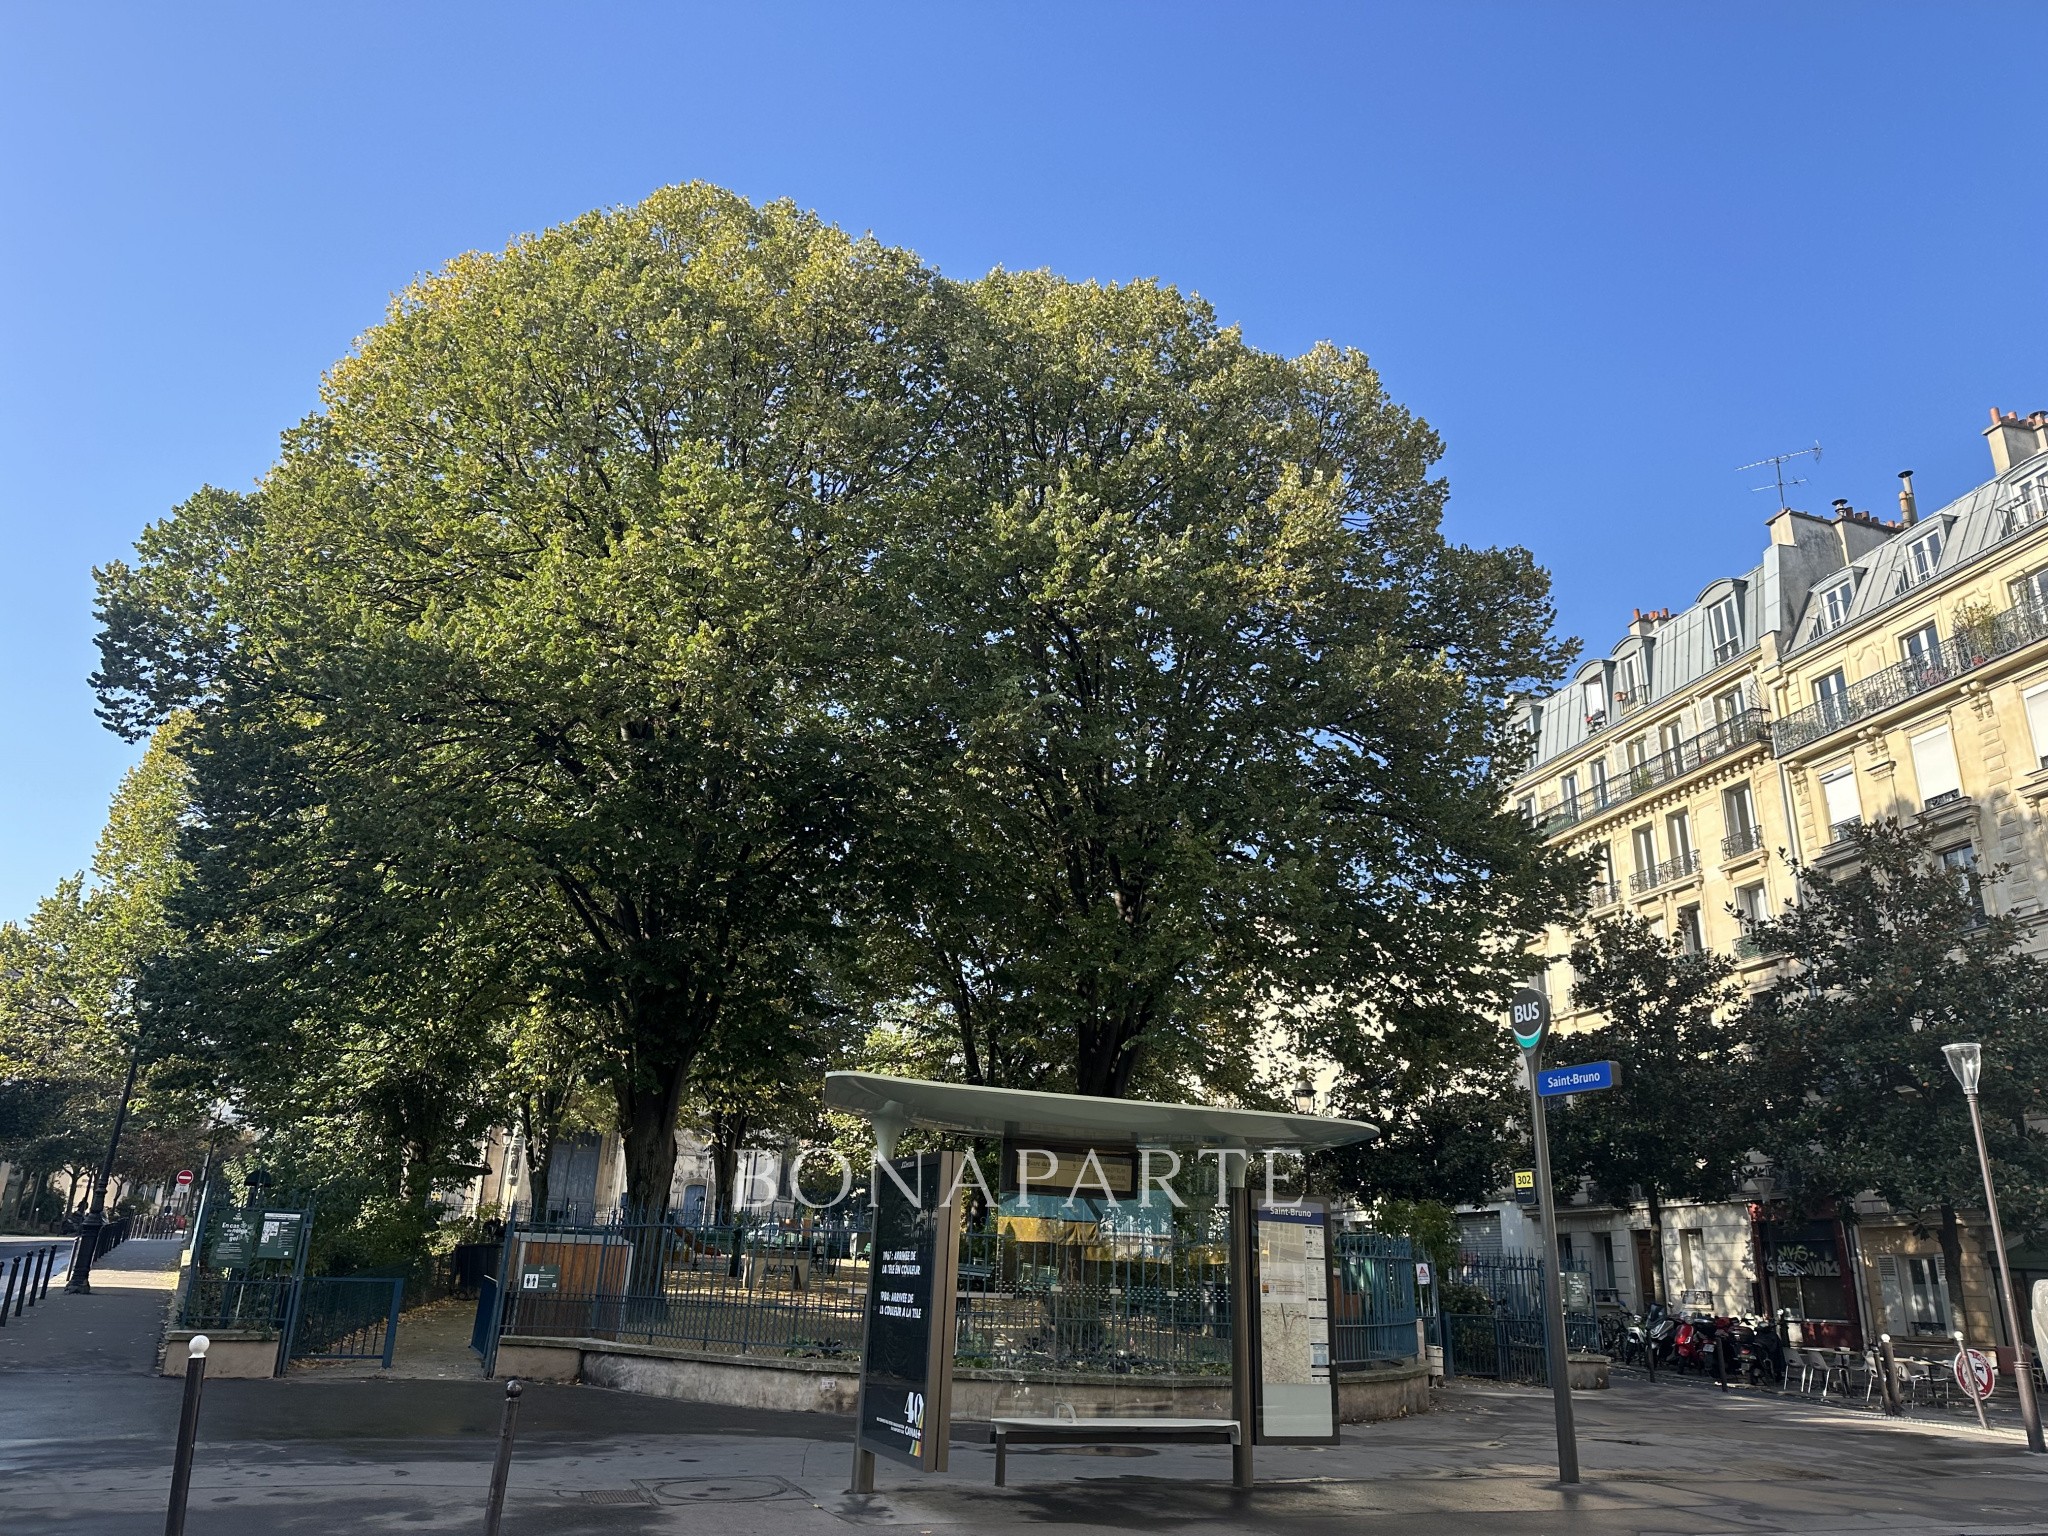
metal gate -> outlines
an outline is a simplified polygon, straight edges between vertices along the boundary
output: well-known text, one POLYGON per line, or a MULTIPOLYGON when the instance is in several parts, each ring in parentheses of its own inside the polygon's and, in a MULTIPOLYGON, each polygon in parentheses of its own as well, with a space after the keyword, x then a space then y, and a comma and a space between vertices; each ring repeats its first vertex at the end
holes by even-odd
POLYGON ((403 1277, 320 1277, 303 1280, 296 1300, 290 1334, 290 1359, 360 1360, 378 1359, 386 1370, 392 1366, 406 1281, 403 1277))
MULTIPOLYGON (((1442 1298, 1441 1334, 1450 1373, 1543 1385, 1548 1383, 1542 1296, 1543 1261, 1539 1256, 1467 1256, 1444 1273, 1440 1290, 1442 1298)), ((1567 1347, 1578 1351, 1597 1347, 1598 1316, 1590 1310, 1566 1312, 1567 1347)))

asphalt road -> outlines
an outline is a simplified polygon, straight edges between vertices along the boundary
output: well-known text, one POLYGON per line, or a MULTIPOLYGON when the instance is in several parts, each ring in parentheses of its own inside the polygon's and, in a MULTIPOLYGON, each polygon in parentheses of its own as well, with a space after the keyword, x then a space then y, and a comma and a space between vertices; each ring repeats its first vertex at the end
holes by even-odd
MULTIPOLYGON (((1339 1448, 1259 1448, 1259 1488, 1231 1491, 1227 1451, 1202 1447, 1111 1447, 1104 1453, 1013 1451, 1010 1488, 992 1487, 992 1454, 972 1425, 956 1427, 950 1473, 927 1477, 884 1463, 875 1496, 848 1495, 848 1423, 833 1416, 760 1412, 571 1387, 535 1386, 523 1397, 506 1536, 660 1533, 762 1536, 886 1527, 935 1536, 1133 1532, 1330 1536, 1396 1528, 1406 1536, 1536 1536, 1716 1536, 1729 1532, 2048 1536, 2048 1457, 2028 1457, 2017 1437, 1950 1425, 1898 1425, 1837 1408, 1628 1382, 1577 1397, 1584 1484, 1557 1487, 1549 1397, 1539 1391, 1461 1387, 1441 1395, 1438 1412, 1397 1423, 1349 1428, 1339 1448)), ((348 1380, 314 1375, 279 1381, 218 1381, 207 1386, 188 1528, 192 1536, 293 1536, 348 1532, 479 1531, 504 1389, 484 1380, 348 1380)), ((43 1364, 0 1365, 0 1529, 8 1536, 153 1536, 162 1526, 181 1384, 148 1375, 127 1303, 146 1293, 109 1290, 49 1312, 43 1364), (59 1346, 90 1329, 103 1362, 127 1339, 127 1365, 66 1366, 59 1346)))

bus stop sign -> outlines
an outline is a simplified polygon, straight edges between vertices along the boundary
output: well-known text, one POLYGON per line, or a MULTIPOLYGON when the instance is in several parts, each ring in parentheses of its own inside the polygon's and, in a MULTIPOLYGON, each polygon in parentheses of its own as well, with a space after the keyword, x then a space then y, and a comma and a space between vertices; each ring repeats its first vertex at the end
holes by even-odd
POLYGON ((1534 989, 1525 987, 1517 990, 1510 999, 1510 1023, 1517 1044, 1524 1052, 1533 1053, 1539 1049, 1550 1021, 1550 1007, 1544 994, 1534 989))

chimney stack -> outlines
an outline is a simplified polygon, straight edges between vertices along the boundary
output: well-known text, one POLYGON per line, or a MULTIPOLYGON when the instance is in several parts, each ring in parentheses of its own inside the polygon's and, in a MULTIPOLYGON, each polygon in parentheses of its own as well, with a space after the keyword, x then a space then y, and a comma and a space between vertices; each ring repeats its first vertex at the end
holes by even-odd
POLYGON ((1898 497, 1902 520, 1906 526, 1913 526, 1917 521, 1917 504, 1912 481, 1913 471, 1909 469, 1898 473, 1901 485, 1898 497))
POLYGON ((1991 409, 1991 425, 1984 431, 1988 440, 1996 474, 2003 474, 2014 466, 2048 450, 2048 412, 2037 411, 2023 419, 2010 412, 2002 413, 1995 407, 1991 409))

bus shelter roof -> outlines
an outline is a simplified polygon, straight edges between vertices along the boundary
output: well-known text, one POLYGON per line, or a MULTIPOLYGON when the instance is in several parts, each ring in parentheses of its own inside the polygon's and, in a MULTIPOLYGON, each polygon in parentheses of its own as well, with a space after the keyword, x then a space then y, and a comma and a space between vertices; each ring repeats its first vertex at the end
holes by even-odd
POLYGON ((1015 1140, 1031 1137, 1095 1145, 1184 1144, 1309 1151, 1375 1140, 1380 1132, 1372 1124, 1303 1114, 1166 1103, 944 1083, 857 1072, 828 1072, 823 1096, 828 1107, 859 1114, 894 1133, 915 1126, 1015 1140))

